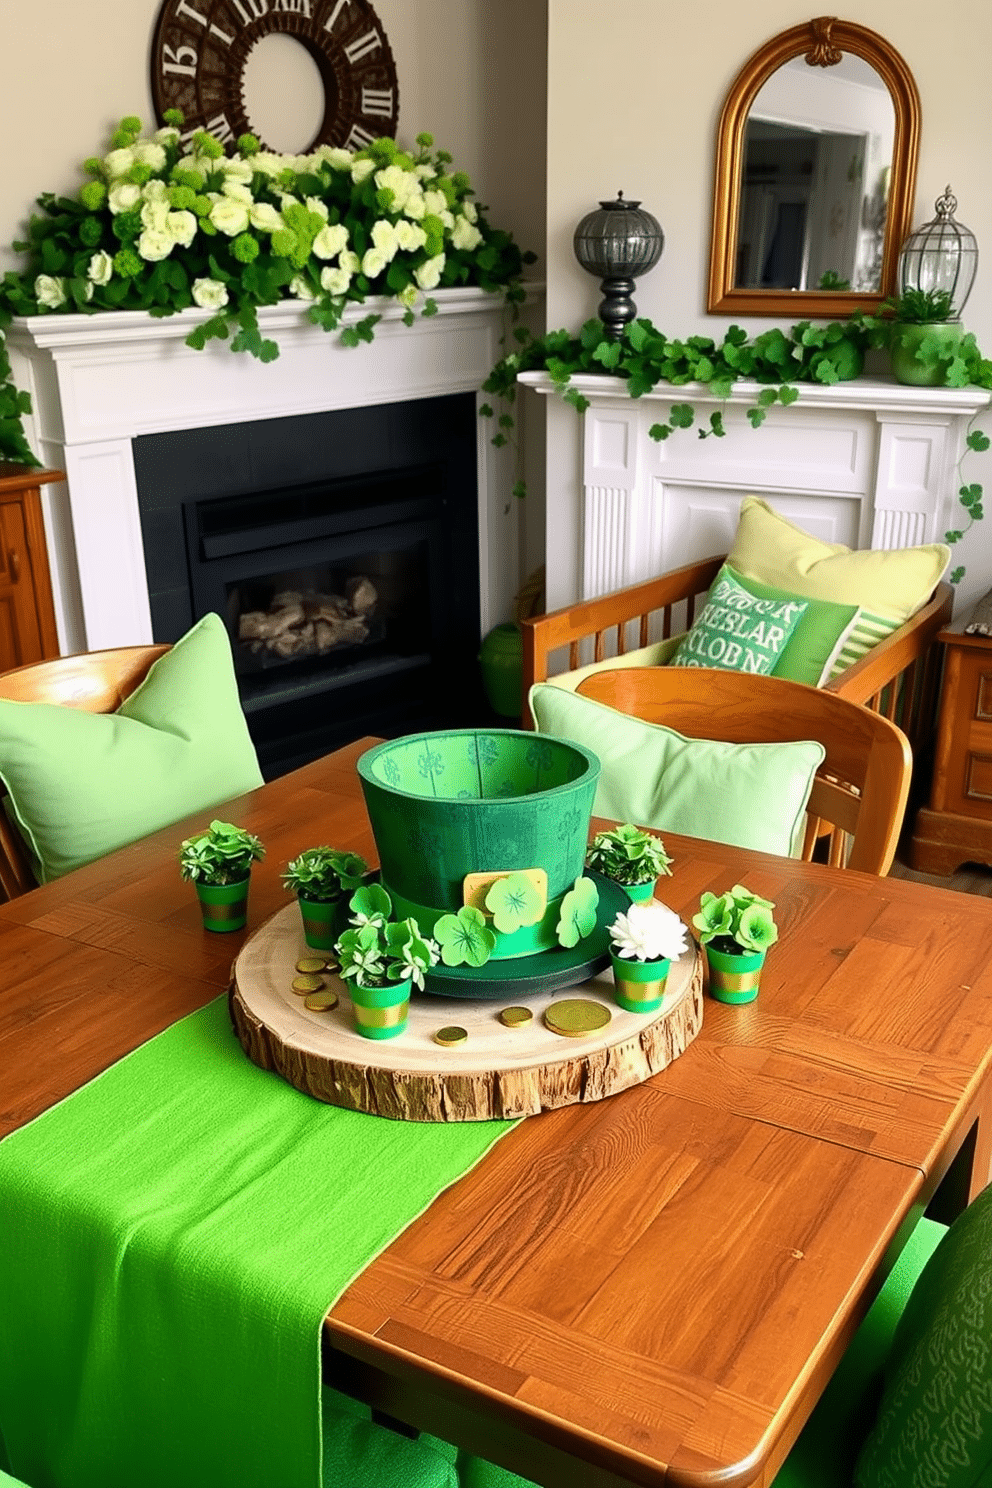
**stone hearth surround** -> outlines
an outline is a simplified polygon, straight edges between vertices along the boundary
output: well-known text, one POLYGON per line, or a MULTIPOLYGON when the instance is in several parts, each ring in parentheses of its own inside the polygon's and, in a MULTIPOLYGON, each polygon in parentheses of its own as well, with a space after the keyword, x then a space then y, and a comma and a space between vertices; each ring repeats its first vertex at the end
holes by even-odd
POLYGON ((958 467, 970 418, 989 405, 989 394, 981 389, 914 389, 884 378, 863 377, 833 386, 802 385, 795 405, 773 408, 756 431, 745 417, 758 389, 753 383, 737 383, 725 405, 699 385, 660 388, 633 401, 618 378, 578 375, 571 382, 590 402, 580 420, 571 408, 555 406, 553 383, 544 373, 523 373, 521 382, 553 400, 549 410, 547 528, 561 538, 548 569, 548 609, 617 590, 696 559, 727 551, 733 541, 741 499, 747 494, 763 495, 777 511, 825 541, 860 548, 894 548, 941 540, 945 531, 960 524, 958 467), (650 425, 664 421, 673 402, 694 405, 696 424, 658 443, 649 437, 650 425), (723 409, 726 437, 697 437, 714 409, 723 409))
MULTIPOLYGON (((396 301, 371 299, 346 311, 345 325, 372 313, 381 315, 372 343, 349 349, 306 319, 305 307, 294 301, 259 310, 260 329, 280 345, 279 359, 264 365, 218 341, 197 352, 183 344, 191 328, 207 316, 192 310, 159 320, 137 311, 15 319, 6 336, 15 380, 32 395, 34 414, 25 422, 32 447, 46 465, 66 471, 67 485, 47 487, 46 526, 62 653, 145 642, 153 640, 131 441, 136 435, 367 406, 477 390, 504 350, 500 340, 510 323, 501 297, 471 288, 438 292, 438 314, 405 327, 396 301)), ((481 419, 477 430, 481 633, 507 616, 521 579, 520 503, 506 501, 514 478, 511 451, 493 449, 491 421, 481 419)), ((541 300, 541 285, 528 285, 528 302, 541 300)))

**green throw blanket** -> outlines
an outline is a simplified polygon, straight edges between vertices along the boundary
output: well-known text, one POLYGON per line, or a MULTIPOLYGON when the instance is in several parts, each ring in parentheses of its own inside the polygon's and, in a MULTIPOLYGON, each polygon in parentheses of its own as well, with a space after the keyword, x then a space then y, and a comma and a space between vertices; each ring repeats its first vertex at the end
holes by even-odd
MULTIPOLYGON (((419 1124, 375 1118, 320 1104, 248 1062, 230 1028, 224 997, 140 1048, 61 1104, 0 1143, 0 1465, 38 1488, 316 1488, 321 1484, 320 1327, 326 1311, 351 1280, 446 1187, 473 1166, 513 1122, 419 1124)), ((327 1449, 340 1459, 324 1476, 331 1488, 351 1488, 356 1463, 368 1457, 356 1488, 405 1488, 428 1479, 412 1461, 386 1474, 377 1459, 429 1444, 405 1440, 332 1407, 327 1449)), ((519 1482, 497 1471, 491 1481, 519 1482)))

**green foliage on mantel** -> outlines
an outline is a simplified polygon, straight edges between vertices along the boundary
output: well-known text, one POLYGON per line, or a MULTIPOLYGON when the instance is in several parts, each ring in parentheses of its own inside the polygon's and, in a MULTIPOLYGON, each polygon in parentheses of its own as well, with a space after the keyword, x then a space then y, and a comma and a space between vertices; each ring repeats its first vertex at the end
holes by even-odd
POLYGON ((511 234, 490 226, 465 172, 450 170, 451 154, 434 148, 430 134, 418 135, 416 152, 405 151, 392 139, 377 139, 359 151, 321 146, 307 155, 281 155, 262 150, 253 135, 242 136, 232 156, 205 130, 182 140, 182 114, 170 111, 164 128, 145 138, 138 118, 126 117, 111 138, 108 153, 84 162, 89 179, 73 197, 41 195, 25 241, 13 244, 28 263, 0 280, 0 458, 36 465, 20 420, 31 411, 30 398, 13 385, 3 332, 13 316, 135 309, 160 318, 196 306, 210 313, 185 339, 195 350, 218 338, 266 363, 278 357, 278 346, 259 331, 257 308, 294 300, 325 332, 338 330, 346 347, 372 341, 378 314, 340 327, 347 307, 384 295, 400 304, 405 325, 438 312, 432 292, 461 286, 500 292, 514 311, 524 298, 522 270, 535 256, 521 251, 511 234))
MULTIPOLYGON (((747 379, 759 386, 745 417, 757 429, 773 405, 790 406, 799 398, 798 384, 829 386, 856 379, 863 370, 865 352, 871 348, 888 349, 897 330, 896 302, 884 302, 876 314, 860 313, 845 321, 816 324, 804 320, 785 330, 775 326, 752 337, 739 326, 731 325, 720 340, 702 336, 671 340, 644 317, 634 320, 613 340, 600 320, 588 320, 578 333, 560 330, 537 336, 521 325, 512 332, 519 346, 497 363, 482 387, 502 405, 498 410, 485 403, 481 413, 498 421, 492 443, 500 448, 513 438, 514 420, 511 410, 520 373, 540 370, 549 377, 563 400, 582 413, 590 404, 573 380, 578 375, 598 374, 624 379, 630 397, 639 398, 664 385, 675 388, 701 384, 710 396, 726 402, 736 382, 747 379)), ((952 365, 944 369, 944 386, 992 388, 992 362, 982 355, 973 335, 964 335, 952 365)), ((704 426, 697 425, 694 405, 673 400, 664 419, 650 426, 649 435, 660 442, 678 431, 696 427, 699 438, 724 437, 723 409, 713 410, 704 426)), ((944 535, 949 544, 957 543, 982 515, 982 485, 961 483, 957 497, 967 519, 944 535)), ((965 454, 989 449, 990 439, 971 422, 967 435, 965 454)), ((923 343, 919 357, 942 359, 943 350, 923 343)), ((958 583, 966 571, 960 566, 951 575, 951 582, 958 583)), ((513 487, 516 496, 527 494, 523 481, 513 487)))

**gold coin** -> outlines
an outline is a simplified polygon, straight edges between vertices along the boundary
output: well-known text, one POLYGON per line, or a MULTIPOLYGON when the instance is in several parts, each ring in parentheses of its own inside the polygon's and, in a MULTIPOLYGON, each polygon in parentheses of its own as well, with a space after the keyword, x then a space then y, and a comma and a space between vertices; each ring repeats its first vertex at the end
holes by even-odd
POLYGON ((565 1037, 581 1037, 605 1027, 611 1020, 611 1012, 604 1004, 583 999, 568 999, 551 1004, 545 1011, 544 1018, 546 1026, 555 1033, 565 1037))
POLYGON ((500 1021, 507 1027, 520 1027, 531 1021, 533 1017, 532 1010, 526 1007, 516 1006, 503 1009, 499 1014, 500 1021))
POLYGON ((296 972, 307 974, 319 973, 325 969, 328 960, 323 956, 302 956, 295 964, 296 972))
POLYGON ((443 1027, 434 1033, 434 1040, 437 1044, 445 1046, 452 1046, 466 1042, 469 1034, 465 1028, 453 1025, 443 1027))
POLYGON ((299 995, 316 992, 324 986, 324 977, 313 974, 297 975, 292 982, 292 990, 299 995))
POLYGON ((325 989, 307 995, 304 1000, 304 1005, 307 1009, 315 1011, 328 1011, 338 1006, 338 998, 337 993, 330 989, 325 989))

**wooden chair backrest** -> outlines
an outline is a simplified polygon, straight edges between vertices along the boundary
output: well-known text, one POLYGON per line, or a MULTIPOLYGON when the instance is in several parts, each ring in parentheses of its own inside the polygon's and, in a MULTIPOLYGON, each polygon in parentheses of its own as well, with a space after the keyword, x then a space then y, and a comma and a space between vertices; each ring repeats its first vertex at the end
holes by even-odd
MULTIPOLYGON (((171 648, 165 644, 117 648, 67 656, 31 664, 0 674, 0 699, 32 703, 49 703, 77 708, 93 713, 113 713, 144 679, 153 663, 171 648)), ((15 898, 36 886, 22 838, 8 820, 0 799, 0 888, 7 900, 15 898)), ((0 798, 6 793, 0 782, 0 798)))
POLYGON ((825 690, 774 678, 705 668, 652 667, 609 670, 590 675, 581 682, 576 692, 636 717, 671 728, 689 737, 738 743, 773 743, 804 740, 820 741, 826 752, 811 793, 802 857, 811 858, 817 838, 829 832, 829 862, 884 876, 891 866, 906 807, 913 758, 907 737, 893 722, 858 704, 825 690))

